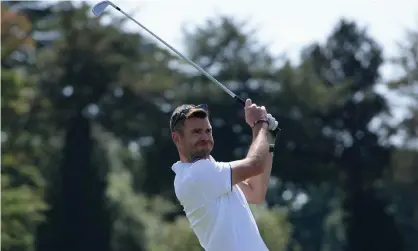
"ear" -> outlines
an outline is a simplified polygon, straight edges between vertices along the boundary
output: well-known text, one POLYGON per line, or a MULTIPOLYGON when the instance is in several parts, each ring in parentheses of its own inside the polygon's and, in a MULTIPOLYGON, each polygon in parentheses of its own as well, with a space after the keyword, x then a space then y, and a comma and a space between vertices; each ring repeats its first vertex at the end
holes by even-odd
POLYGON ((177 145, 179 142, 179 134, 175 132, 171 132, 173 133, 171 134, 173 142, 177 145))

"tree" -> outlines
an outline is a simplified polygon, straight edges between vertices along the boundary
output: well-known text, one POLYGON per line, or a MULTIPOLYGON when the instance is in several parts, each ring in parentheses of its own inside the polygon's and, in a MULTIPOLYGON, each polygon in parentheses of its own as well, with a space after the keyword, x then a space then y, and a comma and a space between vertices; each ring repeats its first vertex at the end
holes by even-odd
POLYGON ((139 152, 134 150, 130 150, 121 143, 112 133, 104 131, 97 123, 93 128, 96 140, 100 150, 101 161, 103 165, 107 165, 109 171, 107 174, 108 185, 106 191, 106 195, 111 215, 111 250, 115 251, 144 250, 148 250, 148 246, 155 234, 160 233, 163 223, 160 213, 171 209, 171 205, 160 203, 154 206, 153 201, 141 194, 134 191, 134 175, 135 169, 144 170, 139 152))
POLYGON ((283 131, 276 156, 280 161, 280 168, 276 169, 275 173, 287 187, 280 186, 270 193, 271 205, 275 201, 283 205, 287 202, 277 198, 285 193, 293 193, 295 198, 300 194, 305 194, 309 200, 300 210, 290 210, 289 217, 294 226, 293 237, 304 250, 319 250, 327 241, 324 227, 318 222, 325 222, 332 215, 339 215, 343 218, 334 220, 334 225, 344 237, 338 237, 345 245, 337 245, 333 248, 352 250, 367 250, 379 248, 390 250, 400 247, 400 237, 391 215, 385 213, 389 203, 388 199, 382 197, 382 190, 375 186, 378 182, 382 182, 384 175, 389 169, 392 147, 382 143, 377 132, 370 129, 370 125, 377 117, 388 113, 388 106, 384 98, 376 93, 373 88, 381 80, 378 72, 382 62, 381 50, 375 41, 353 22, 341 20, 323 46, 316 43, 302 51, 302 62, 294 67, 289 63, 277 72, 277 79, 280 84, 279 107, 284 109, 280 111, 283 131), (324 195, 319 191, 324 184, 327 188, 324 195), (392 236, 381 242, 381 236, 392 236), (344 224, 343 232, 337 225, 344 224))
MULTIPOLYGON (((12 216, 5 220, 2 236, 8 248, 33 249, 33 235, 45 206, 43 194, 50 207, 46 214, 46 220, 38 229, 37 250, 166 250, 169 246, 176 250, 202 250, 174 196, 170 167, 178 158, 169 134, 168 124, 170 112, 179 103, 208 103, 211 110, 211 120, 217 145, 213 154, 220 161, 244 157, 251 140, 250 129, 244 125, 244 114, 229 96, 196 71, 190 72, 185 64, 140 35, 127 32, 122 29, 125 19, 112 17, 110 24, 103 24, 103 18, 89 18, 91 6, 83 4, 75 8, 69 1, 51 4, 22 2, 8 3, 10 7, 21 12, 14 15, 23 25, 14 25, 27 36, 42 33, 35 41, 15 47, 17 52, 28 53, 21 62, 16 59, 11 48, 4 61, 2 79, 8 86, 3 89, 2 114, 7 121, 3 130, 5 150, 2 177, 3 199, 2 210, 12 216), (30 22, 24 23, 21 13, 26 13, 30 22), (25 165, 31 174, 19 173, 25 165), (15 193, 22 193, 26 201, 19 200, 15 193), (22 231, 13 222, 24 222, 22 231), (45 34, 59 34, 50 38, 45 34)), ((250 97, 257 103, 262 104, 280 121, 283 132, 278 143, 273 172, 283 183, 269 190, 268 208, 252 208, 264 239, 271 250, 364 250, 375 249, 388 250, 401 247, 392 218, 385 210, 388 205, 375 184, 382 184, 383 174, 389 170, 392 148, 380 142, 377 133, 369 129, 370 122, 388 109, 385 100, 372 90, 379 79, 378 70, 382 59, 380 50, 375 41, 353 23, 341 21, 324 45, 314 44, 304 51, 301 64, 296 66, 287 61, 283 66, 257 41, 253 30, 247 31, 248 26, 226 16, 210 20, 205 24, 185 34, 189 56, 243 98, 250 97)), ((400 201, 391 201, 402 209, 394 212, 399 222, 410 220, 408 195, 404 193, 400 201)), ((403 169, 401 161, 394 159, 392 166, 399 175, 403 169)), ((404 150, 399 158, 405 159, 404 150)), ((409 226, 403 225, 405 233, 409 226)))
POLYGON ((45 180, 42 174, 42 170, 39 166, 51 161, 49 154, 53 155, 54 151, 49 142, 48 125, 42 126, 48 117, 49 105, 47 101, 34 106, 33 101, 39 94, 36 86, 30 77, 19 70, 23 63, 17 59, 27 57, 34 49, 34 42, 26 35, 31 24, 26 17, 2 6, 2 23, 2 72, 1 76, 2 86, 1 110, 2 116, 2 164, 1 175, 2 201, 1 205, 2 217, 2 249, 7 250, 34 250, 34 242, 37 225, 44 220, 43 212, 48 208, 44 200, 45 180), (39 109, 43 111, 36 115, 32 115, 32 111, 39 109))
POLYGON ((146 122, 152 110, 157 110, 152 98, 167 82, 156 84, 149 84, 149 72, 156 71, 151 77, 158 81, 170 73, 168 68, 164 68, 164 62, 168 63, 168 59, 164 57, 164 52, 151 45, 139 35, 121 31, 123 20, 116 19, 109 25, 100 24, 100 19, 89 18, 91 7, 85 4, 75 8, 69 1, 56 4, 57 14, 56 19, 50 24, 54 32, 61 34, 50 47, 44 48, 37 54, 37 64, 39 75, 39 85, 43 94, 53 105, 53 115, 50 122, 60 134, 63 144, 59 168, 56 171, 54 190, 50 190, 50 199, 51 209, 47 214, 48 222, 40 227, 38 250, 111 250, 112 218, 106 193, 108 184, 107 177, 109 163, 100 159, 103 154, 92 127, 96 123, 102 126, 104 130, 112 132, 126 144, 134 137, 146 135, 148 127, 146 122), (160 58, 153 57, 157 53, 161 53, 160 58))
POLYGON ((415 237, 418 233, 418 205, 417 201, 418 181, 418 174, 416 166, 418 165, 418 148, 416 143, 418 139, 418 131, 417 127, 418 123, 418 91, 418 29, 407 31, 406 37, 400 45, 400 55, 393 60, 394 66, 401 70, 402 74, 400 78, 394 80, 389 83, 390 89, 403 99, 409 101, 407 106, 405 107, 408 112, 405 118, 400 124, 396 126, 397 132, 403 139, 400 146, 396 151, 392 163, 390 175, 387 180, 387 193, 392 197, 394 210, 396 218, 402 233, 405 250, 410 251, 418 249, 418 243, 415 237))
POLYGON ((336 162, 340 168, 340 177, 344 177, 341 184, 344 193, 343 208, 347 215, 344 220, 347 242, 346 248, 350 250, 368 250, 372 249, 387 250, 399 249, 401 245, 400 238, 393 221, 393 217, 385 212, 388 202, 378 196, 378 191, 374 185, 377 181, 382 180, 384 171, 389 167, 391 152, 391 147, 380 144, 377 135, 369 129, 370 122, 379 114, 387 112, 387 105, 382 97, 375 93, 372 89, 379 79, 378 71, 382 61, 381 50, 373 39, 368 36, 365 31, 359 29, 355 23, 342 20, 338 25, 324 47, 316 46, 310 54, 314 60, 314 67, 324 83, 329 86, 338 85, 349 82, 345 94, 339 101, 327 111, 319 113, 325 127, 329 128, 336 145, 334 157, 338 158, 336 162), (391 238, 386 238, 382 242, 382 236, 391 236, 391 238))
POLYGON ((2 70, 2 117, 3 121, 2 126, 2 167, 1 176, 2 201, 1 205, 2 217, 2 249, 11 251, 16 250, 33 250, 34 244, 34 239, 37 225, 43 220, 43 212, 47 207, 43 199, 43 195, 45 183, 40 171, 36 168, 36 164, 33 160, 46 157, 44 149, 38 147, 43 143, 43 139, 35 132, 26 130, 16 131, 15 126, 21 124, 21 116, 28 112, 27 97, 24 92, 28 90, 28 85, 22 80, 18 73, 8 70, 2 70))
POLYGON ((399 130, 406 136, 404 140, 404 146, 410 148, 415 148, 418 134, 417 123, 418 125, 418 110, 416 100, 418 100, 418 91, 417 93, 418 84, 418 30, 411 30, 407 32, 406 39, 399 45, 400 49, 400 56, 393 59, 394 66, 401 70, 402 74, 400 78, 395 80, 390 83, 391 90, 409 100, 407 107, 409 113, 405 119, 401 124, 399 130))
POLYGON ((286 209, 279 207, 267 208, 265 207, 252 205, 251 208, 255 218, 261 235, 267 246, 270 250, 297 250, 298 246, 291 243, 291 236, 293 229, 292 224, 288 221, 287 216, 286 209))
POLYGON ((31 23, 26 16, 15 12, 6 7, 2 6, 1 11, 1 41, 2 45, 1 49, 2 69, 15 67, 21 65, 22 58, 27 57, 29 52, 33 51, 35 43, 33 39, 29 36, 31 31, 31 23))
MULTIPOLYGON (((286 214, 283 209, 275 208, 271 210, 260 206, 252 206, 251 209, 253 212, 261 235, 267 246, 271 250, 284 250, 288 247, 292 228, 286 218, 286 214)), ((161 251, 169 249, 175 251, 199 251, 203 250, 199 243, 197 238, 190 226, 189 221, 184 216, 180 216, 174 220, 174 221, 164 225, 153 239, 149 247, 149 251, 161 251)), ((291 248, 288 250, 296 250, 291 248)))
MULTIPOLYGON (((50 46, 52 41, 56 38, 55 34, 51 33, 51 27, 50 25, 52 20, 56 19, 56 13, 60 11, 55 7, 60 6, 53 3, 42 1, 2 1, 1 5, 6 8, 17 14, 17 16, 22 16, 23 13, 25 18, 29 21, 30 25, 25 27, 24 32, 17 33, 20 40, 30 39, 32 44, 34 44, 36 48, 43 48, 47 46, 50 46)), ((21 63, 30 64, 34 63, 33 55, 27 55, 24 58, 20 57, 19 60, 21 63)))

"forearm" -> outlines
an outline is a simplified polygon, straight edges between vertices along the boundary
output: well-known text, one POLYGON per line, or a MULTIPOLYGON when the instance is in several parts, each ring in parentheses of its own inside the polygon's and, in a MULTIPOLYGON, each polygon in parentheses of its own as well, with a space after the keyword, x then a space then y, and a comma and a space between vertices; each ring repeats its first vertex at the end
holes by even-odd
POLYGON ((262 142, 257 142, 258 134, 257 136, 258 131, 253 131, 253 142, 249 149, 247 156, 252 156, 251 150, 252 151, 256 150, 257 143, 263 144, 262 154, 260 155, 261 159, 259 163, 262 167, 263 171, 259 174, 255 176, 249 178, 239 184, 239 186, 245 195, 248 203, 255 204, 259 204, 264 202, 268 186, 270 176, 272 167, 273 153, 269 152, 269 144, 268 133, 266 133, 265 137, 262 142))
POLYGON ((253 141, 251 145, 247 154, 247 158, 251 159, 254 165, 259 165, 263 166, 263 173, 264 171, 264 166, 269 153, 268 129, 267 124, 261 123, 260 123, 253 128, 253 141))
POLYGON ((246 182, 251 190, 252 195, 248 196, 251 197, 250 201, 254 203, 262 203, 265 199, 271 174, 272 167, 273 153, 269 153, 269 154, 264 164, 264 169, 263 173, 253 177, 249 178, 246 182))

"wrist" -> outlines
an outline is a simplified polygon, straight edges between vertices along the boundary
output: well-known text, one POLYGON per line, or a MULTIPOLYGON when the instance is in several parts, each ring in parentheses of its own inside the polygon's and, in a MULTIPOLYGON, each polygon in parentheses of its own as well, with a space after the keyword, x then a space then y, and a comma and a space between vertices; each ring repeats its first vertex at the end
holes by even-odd
POLYGON ((258 134, 259 132, 263 130, 268 131, 268 121, 261 120, 258 122, 254 123, 254 125, 250 128, 252 128, 253 134, 254 135, 258 134))
POLYGON ((263 126, 261 127, 266 126, 268 129, 269 123, 268 119, 264 118, 260 119, 254 122, 255 123, 251 126, 253 129, 257 127, 258 126, 262 125, 263 126))

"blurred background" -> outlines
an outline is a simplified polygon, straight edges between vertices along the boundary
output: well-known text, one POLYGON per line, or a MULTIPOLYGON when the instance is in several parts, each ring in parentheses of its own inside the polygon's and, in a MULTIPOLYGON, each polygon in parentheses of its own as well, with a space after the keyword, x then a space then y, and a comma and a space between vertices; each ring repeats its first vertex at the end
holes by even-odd
MULTIPOLYGON (((242 97, 264 105, 278 120, 282 129, 266 202, 252 208, 263 238, 271 251, 418 251, 418 6, 416 1, 266 1, 249 2, 227 1, 162 1, 114 1, 122 8, 181 51, 242 97)), ((91 8, 95 2, 41 1, 1 1, 1 134, 2 152, 1 175, 1 244, 4 251, 193 251, 202 250, 174 194, 172 164, 179 159, 167 125, 172 109, 183 103, 207 103, 211 111, 215 142, 214 157, 221 162, 245 157, 251 141, 251 131, 245 124, 242 110, 229 96, 139 28, 111 8, 100 18, 92 17, 91 8)))

